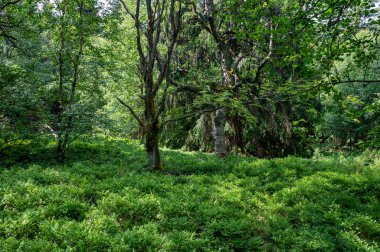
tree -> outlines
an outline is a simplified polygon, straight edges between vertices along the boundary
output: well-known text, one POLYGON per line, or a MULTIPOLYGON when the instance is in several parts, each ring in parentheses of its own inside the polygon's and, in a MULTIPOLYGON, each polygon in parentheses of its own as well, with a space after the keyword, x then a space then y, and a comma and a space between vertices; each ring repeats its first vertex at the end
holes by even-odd
POLYGON ((36 39, 32 38, 32 32, 36 31, 33 26, 36 24, 36 16, 34 15, 36 7, 36 1, 9 0, 5 0, 0 3, 0 46, 1 50, 0 65, 0 100, 2 101, 0 105, 0 152, 5 150, 11 146, 21 144, 27 140, 38 134, 39 118, 42 108, 38 92, 39 81, 33 73, 35 68, 31 62, 26 56, 32 57, 33 53, 30 52, 36 39))
POLYGON ((158 170, 163 169, 159 149, 159 143, 160 117, 165 110, 165 104, 169 86, 171 84, 167 80, 173 51, 176 44, 181 22, 182 5, 181 1, 175 0, 152 1, 148 0, 144 2, 137 0, 135 4, 121 0, 120 1, 128 16, 134 20, 135 37, 139 59, 139 64, 138 68, 141 82, 133 85, 138 85, 141 92, 139 97, 143 100, 144 114, 143 118, 137 114, 132 107, 121 99, 117 98, 119 102, 126 107, 138 122, 144 133, 148 167, 158 170), (135 11, 131 12, 131 6, 134 6, 135 11))
POLYGON ((0 4, 0 37, 4 38, 6 41, 14 45, 16 45, 17 40, 15 36, 11 34, 13 30, 18 27, 20 23, 18 19, 14 17, 13 12, 14 8, 22 9, 20 7, 22 0, 8 0, 6 1, 2 1, 0 4))
POLYGON ((360 147, 379 148, 379 129, 378 124, 380 119, 379 114, 380 77, 378 71, 380 59, 379 48, 376 44, 376 32, 366 29, 358 32, 355 36, 355 40, 359 42, 353 53, 344 56, 341 61, 334 62, 331 71, 330 83, 331 89, 321 94, 323 101, 323 108, 322 121, 319 128, 319 133, 324 143, 331 143, 333 148, 355 148, 360 147))
MULTIPOLYGON (((293 96, 294 88, 301 88, 305 91, 309 89, 313 90, 316 82, 324 78, 330 70, 332 62, 351 50, 350 45, 353 34, 362 27, 366 16, 373 15, 373 4, 369 1, 315 1, 304 2, 300 1, 225 1, 207 0, 205 1, 192 1, 193 11, 199 23, 213 38, 217 47, 220 58, 220 69, 223 76, 222 82, 218 84, 218 89, 213 92, 217 94, 226 93, 235 99, 228 98, 221 106, 214 118, 214 141, 216 155, 224 156, 226 151, 226 138, 223 132, 227 121, 232 125, 238 136, 242 134, 241 119, 233 115, 234 107, 228 109, 233 100, 241 101, 255 117, 266 120, 259 111, 273 103, 273 109, 281 112, 285 120, 284 126, 291 136, 291 124, 289 112, 292 106, 288 99, 283 97, 293 96)), ((264 109, 266 115, 272 115, 278 113, 264 109)), ((277 117, 268 116, 269 121, 273 122, 277 117)), ((269 138, 265 141, 274 141, 269 138)))
POLYGON ((50 108, 54 118, 52 122, 53 125, 49 127, 57 139, 57 161, 62 162, 65 160, 68 147, 72 133, 75 132, 75 118, 80 118, 80 100, 78 96, 79 85, 83 84, 84 71, 80 68, 83 66, 86 53, 91 45, 91 40, 92 36, 96 35, 101 21, 96 8, 96 2, 92 0, 77 0, 73 1, 65 0, 57 0, 53 2, 45 4, 43 8, 47 23, 54 23, 55 27, 47 30, 46 35, 50 44, 51 50, 47 50, 48 59, 52 67, 53 75, 55 75, 55 84, 53 89, 56 95, 53 96, 54 100, 50 108))

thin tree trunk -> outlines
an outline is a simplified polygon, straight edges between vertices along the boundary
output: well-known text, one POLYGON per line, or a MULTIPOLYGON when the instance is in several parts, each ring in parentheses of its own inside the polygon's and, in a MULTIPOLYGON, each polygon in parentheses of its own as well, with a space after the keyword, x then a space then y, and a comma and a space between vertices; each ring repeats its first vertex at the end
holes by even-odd
POLYGON ((57 147, 57 157, 56 155, 57 162, 61 163, 64 162, 65 156, 63 145, 64 140, 63 139, 63 115, 65 99, 64 98, 64 62, 65 40, 65 36, 64 24, 63 20, 64 20, 66 12, 65 8, 63 8, 62 11, 61 21, 60 34, 60 39, 59 62, 59 90, 58 88, 59 102, 58 100, 59 105, 57 113, 57 136, 58 140, 57 147))
POLYGON ((73 78, 71 84, 71 90, 69 99, 66 105, 65 111, 69 115, 65 123, 63 121, 64 105, 63 107, 64 97, 63 85, 64 79, 64 73, 63 69, 64 65, 64 59, 63 54, 65 43, 64 30, 62 21, 61 34, 61 45, 59 59, 59 75, 60 79, 59 86, 61 103, 58 120, 59 120, 60 128, 58 136, 57 158, 58 162, 64 162, 66 157, 66 152, 69 142, 70 138, 70 134, 73 128, 73 120, 72 109, 76 93, 76 89, 78 84, 80 59, 83 54, 84 41, 83 26, 83 17, 84 7, 83 2, 79 2, 79 13, 80 17, 79 26, 79 48, 77 53, 75 56, 75 60, 73 63, 73 78))
POLYGON ((63 163, 65 159, 65 155, 63 145, 63 139, 61 134, 59 132, 58 136, 57 153, 57 157, 56 155, 57 162, 62 163, 63 163))

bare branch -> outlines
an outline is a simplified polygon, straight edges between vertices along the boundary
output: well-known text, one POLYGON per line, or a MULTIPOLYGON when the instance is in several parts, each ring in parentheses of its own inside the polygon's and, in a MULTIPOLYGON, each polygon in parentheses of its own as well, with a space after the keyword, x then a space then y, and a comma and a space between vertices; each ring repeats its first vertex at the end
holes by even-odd
POLYGON ((141 127, 145 127, 145 124, 144 123, 133 109, 132 107, 127 104, 118 97, 115 98, 130 111, 130 112, 138 122, 141 127))
POLYGON ((177 19, 176 21, 176 17, 175 6, 174 7, 175 1, 171 0, 170 6, 170 10, 169 17, 170 15, 171 33, 170 43, 169 45, 166 53, 164 63, 158 51, 156 50, 155 54, 156 58, 160 71, 160 73, 156 82, 156 84, 153 90, 154 95, 157 92, 165 78, 168 79, 168 74, 169 70, 170 60, 172 56, 175 45, 177 42, 179 31, 181 15, 182 15, 181 3, 180 3, 177 19))
POLYGON ((341 81, 334 82, 328 83, 324 83, 327 84, 331 84, 335 85, 347 83, 355 83, 359 84, 368 83, 380 84, 380 80, 347 80, 343 81, 345 80, 341 81))
POLYGON ((140 14, 140 0, 136 0, 136 7, 135 18, 136 38, 137 47, 139 55, 140 61, 140 70, 142 73, 147 70, 145 68, 146 66, 146 62, 144 53, 142 47, 141 33, 140 14))
POLYGON ((127 13, 128 14, 135 20, 136 20, 136 15, 131 12, 124 0, 119 0, 123 6, 123 7, 127 13))
MULTIPOLYGON (((261 72, 261 71, 270 60, 272 57, 274 49, 274 33, 273 31, 277 28, 277 24, 275 28, 274 29, 272 23, 270 23, 270 35, 268 49, 268 53, 261 61, 257 66, 255 76, 252 81, 253 83, 257 83, 259 79, 261 72)), ((245 83, 243 82, 239 82, 232 87, 232 89, 236 89, 240 87, 245 83)))

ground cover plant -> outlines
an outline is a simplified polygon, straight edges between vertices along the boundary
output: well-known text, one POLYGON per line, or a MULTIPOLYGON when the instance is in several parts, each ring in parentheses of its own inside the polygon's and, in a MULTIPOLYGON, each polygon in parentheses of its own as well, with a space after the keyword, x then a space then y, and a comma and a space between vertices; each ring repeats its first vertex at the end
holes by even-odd
POLYGON ((136 142, 119 139, 104 139, 97 141, 76 141, 70 149, 70 159, 64 164, 58 164, 47 155, 54 146, 47 145, 43 148, 34 148, 34 152, 21 156, 23 146, 8 150, 8 156, 1 159, 0 178, 0 250, 5 251, 380 251, 380 174, 379 157, 374 154, 347 157, 335 154, 331 157, 316 156, 310 159, 294 157, 268 160, 249 157, 228 156, 224 161, 211 154, 176 151, 164 149, 164 172, 157 173, 146 167, 144 147, 136 142))

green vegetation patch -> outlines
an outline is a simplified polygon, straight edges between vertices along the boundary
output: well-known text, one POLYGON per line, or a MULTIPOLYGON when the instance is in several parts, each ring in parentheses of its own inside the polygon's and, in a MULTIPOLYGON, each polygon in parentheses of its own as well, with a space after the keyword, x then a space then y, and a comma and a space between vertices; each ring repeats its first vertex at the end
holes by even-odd
POLYGON ((205 154, 167 150, 163 152, 165 168, 164 173, 155 173, 144 167, 145 155, 142 148, 138 144, 120 140, 111 140, 89 143, 77 142, 71 150, 71 159, 64 165, 40 162, 14 162, 13 167, 3 167, 0 171, 0 250, 5 251, 380 251, 380 168, 376 160, 369 161, 363 157, 333 157, 313 159, 305 159, 293 157, 269 160, 232 156, 221 160, 209 154, 205 154))

